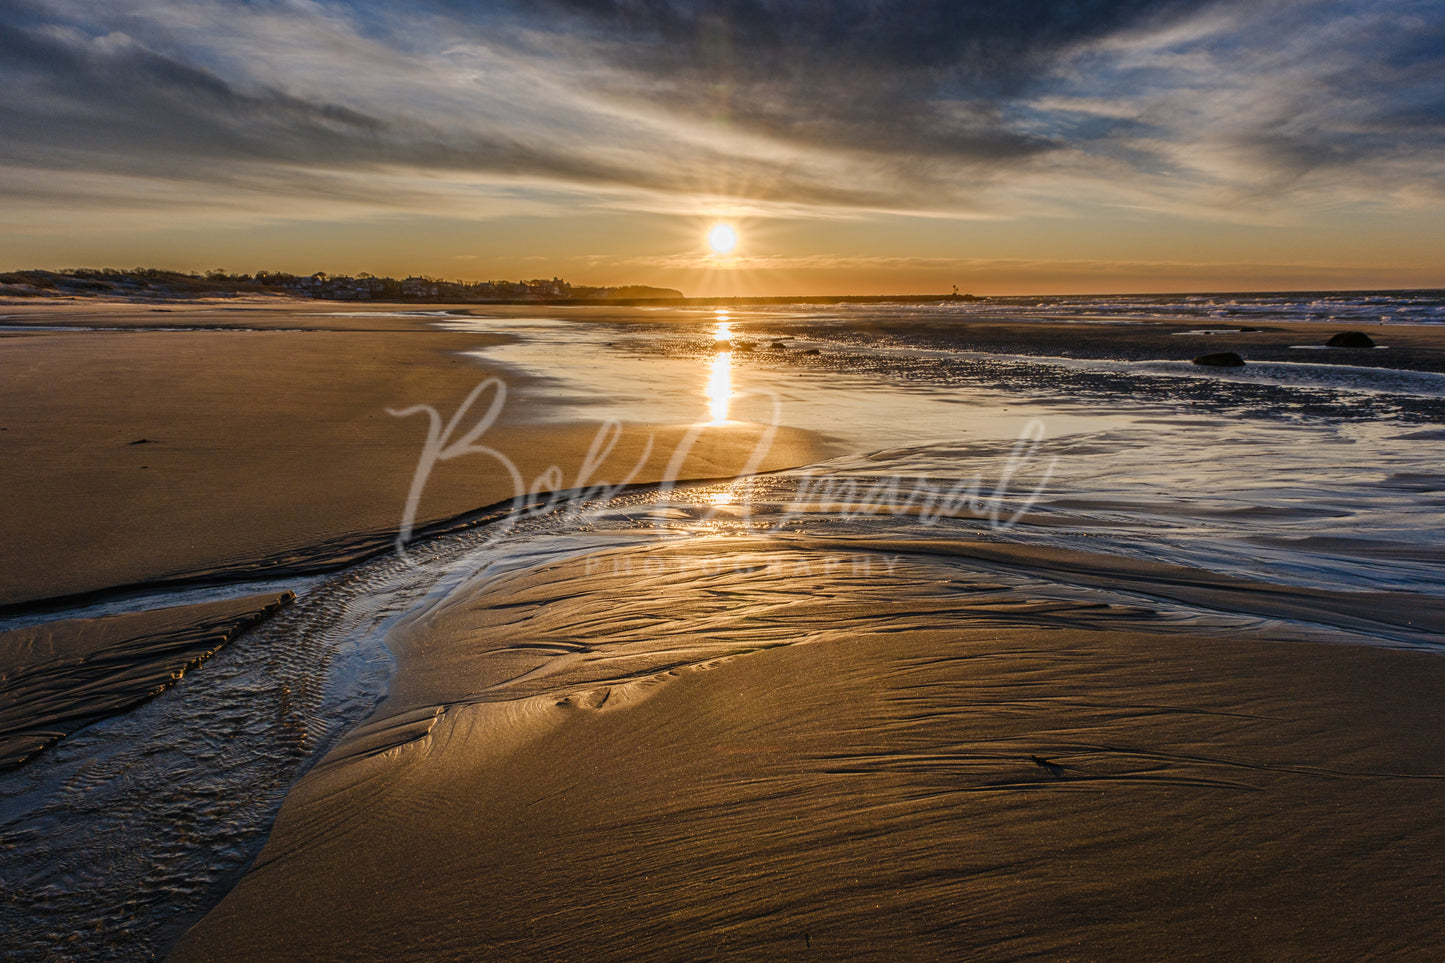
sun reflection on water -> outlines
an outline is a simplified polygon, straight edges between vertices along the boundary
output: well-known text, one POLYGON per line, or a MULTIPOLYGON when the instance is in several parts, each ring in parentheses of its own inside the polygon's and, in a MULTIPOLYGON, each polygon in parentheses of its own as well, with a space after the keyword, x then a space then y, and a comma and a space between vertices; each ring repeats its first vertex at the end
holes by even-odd
POLYGON ((731 373, 732 352, 723 351, 715 355, 711 363, 711 374, 707 388, 710 416, 714 424, 728 421, 730 401, 733 396, 731 373))
POLYGON ((717 424, 728 421, 730 402, 734 395, 731 374, 732 357, 729 315, 724 311, 718 311, 714 339, 717 350, 711 362, 710 376, 706 389, 712 423, 717 424))

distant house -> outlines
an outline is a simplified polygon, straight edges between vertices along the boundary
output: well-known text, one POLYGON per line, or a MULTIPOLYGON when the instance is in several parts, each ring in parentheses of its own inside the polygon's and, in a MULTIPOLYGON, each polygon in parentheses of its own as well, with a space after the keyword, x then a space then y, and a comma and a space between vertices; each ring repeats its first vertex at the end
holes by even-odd
POLYGON ((439 284, 431 279, 413 276, 403 280, 401 284, 401 293, 404 298, 434 298, 438 296, 440 289, 439 284))

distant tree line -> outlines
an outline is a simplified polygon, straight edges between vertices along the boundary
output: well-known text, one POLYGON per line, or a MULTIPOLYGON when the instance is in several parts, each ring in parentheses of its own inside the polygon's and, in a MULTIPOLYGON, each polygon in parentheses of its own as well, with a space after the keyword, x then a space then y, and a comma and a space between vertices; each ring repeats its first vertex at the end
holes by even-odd
POLYGON ((265 271, 252 274, 233 274, 218 268, 199 275, 151 268, 106 269, 30 270, 0 273, 0 296, 63 297, 173 298, 260 295, 288 295, 293 297, 344 301, 422 301, 469 302, 611 300, 683 297, 677 290, 636 285, 617 287, 575 286, 559 278, 512 281, 465 282, 418 276, 397 279, 362 273, 356 276, 330 275, 320 271, 307 276, 265 271))

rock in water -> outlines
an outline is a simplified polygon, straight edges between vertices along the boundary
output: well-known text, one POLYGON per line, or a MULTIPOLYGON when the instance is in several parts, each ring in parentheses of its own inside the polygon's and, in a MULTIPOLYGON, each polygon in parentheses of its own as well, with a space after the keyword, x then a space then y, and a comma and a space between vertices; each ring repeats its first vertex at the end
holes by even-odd
POLYGON ((1234 367, 1232 366, 1243 366, 1246 362, 1235 352, 1219 352, 1202 355, 1194 358, 1193 363, 1197 365, 1234 367))
POLYGON ((1337 333, 1331 337, 1326 343, 1329 347, 1360 348, 1375 348, 1375 343, 1366 333, 1358 331, 1346 331, 1337 333))

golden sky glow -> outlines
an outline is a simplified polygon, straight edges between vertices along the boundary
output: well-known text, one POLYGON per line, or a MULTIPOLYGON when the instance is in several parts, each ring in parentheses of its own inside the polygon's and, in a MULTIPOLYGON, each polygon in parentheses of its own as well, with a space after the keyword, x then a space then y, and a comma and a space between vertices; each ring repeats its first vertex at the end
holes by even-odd
POLYGON ((36 0, 0 6, 0 35, 12 38, 0 70, 10 97, 0 149, 0 268, 97 266, 425 275, 470 281, 560 276, 579 285, 654 284, 700 295, 1080 292, 1409 287, 1445 284, 1445 113, 1437 81, 1445 67, 1445 0, 1317 0, 1251 6, 1217 0, 1108 0, 1082 5, 779 3, 650 4, 382 2, 244 3, 227 0, 116 0, 105 5, 36 0), (720 223, 736 230, 735 248, 709 243, 720 223))

